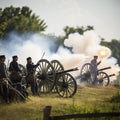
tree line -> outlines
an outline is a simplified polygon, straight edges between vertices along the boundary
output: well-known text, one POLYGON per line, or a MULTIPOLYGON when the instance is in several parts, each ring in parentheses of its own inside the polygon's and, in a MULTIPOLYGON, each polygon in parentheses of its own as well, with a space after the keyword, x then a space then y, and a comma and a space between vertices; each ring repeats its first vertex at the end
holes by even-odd
POLYGON ((25 6, 21 8, 19 7, 15 7, 11 6, 9 7, 3 8, 5 9, 0 8, 0 37, 5 37, 6 35, 7 34, 12 31, 16 31, 20 33, 24 33, 29 31, 36 32, 41 31, 39 32, 46 31, 44 30, 48 27, 47 26, 44 20, 39 18, 35 13, 32 13, 32 11, 29 7, 25 6))
MULTIPOLYGON (((23 33, 30 32, 39 32, 39 33, 43 32, 47 29, 47 25, 44 19, 39 18, 39 16, 38 16, 34 13, 32 11, 29 7, 25 6, 21 7, 16 7, 10 6, 10 7, 3 8, 5 9, 0 8, 0 38, 2 38, 6 37, 6 35, 12 31, 16 31, 21 34, 23 33)), ((94 30, 94 27, 89 25, 85 27, 83 26, 79 26, 75 27, 65 26, 63 30, 64 31, 64 35, 62 36, 55 36, 58 40, 61 45, 63 45, 63 40, 69 36, 69 34, 77 32, 82 35, 85 31, 92 30, 94 30)), ((108 43, 105 39, 101 38, 101 45, 105 46, 111 49, 112 53, 112 56, 116 58, 118 62, 118 63, 120 67, 120 49, 119 51, 120 45, 120 40, 114 39, 113 39, 109 42, 108 43)))

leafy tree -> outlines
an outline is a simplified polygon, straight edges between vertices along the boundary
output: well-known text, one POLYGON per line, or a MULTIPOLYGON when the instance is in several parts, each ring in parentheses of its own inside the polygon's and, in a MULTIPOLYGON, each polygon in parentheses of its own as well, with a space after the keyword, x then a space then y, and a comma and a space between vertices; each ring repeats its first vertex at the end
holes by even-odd
POLYGON ((90 30, 94 30, 94 27, 92 26, 83 27, 82 25, 82 27, 78 27, 78 25, 75 29, 75 27, 71 27, 67 26, 63 29, 65 34, 64 36, 59 36, 58 38, 61 44, 63 44, 64 41, 67 37, 68 39, 68 36, 72 33, 76 33, 76 32, 82 35, 85 31, 90 30))
POLYGON ((58 38, 62 45, 64 40, 64 39, 68 38, 69 34, 77 32, 82 35, 85 31, 90 30, 94 30, 94 27, 92 26, 83 27, 82 25, 82 27, 78 27, 78 25, 75 29, 75 27, 71 27, 67 26, 63 29, 65 34, 64 36, 59 36, 58 38))
POLYGON ((17 31, 21 33, 30 31, 33 32, 40 32, 45 31, 45 30, 47 27, 46 23, 43 21, 45 20, 39 19, 39 17, 34 14, 32 14, 32 10, 30 10, 30 8, 25 6, 21 8, 19 7, 15 7, 11 6, 9 7, 4 8, 6 9, 1 9, 0 7, 0 37, 3 37, 8 33, 12 31, 17 31))
POLYGON ((65 36, 65 38, 67 38, 69 34, 77 32, 80 34, 82 34, 86 31, 89 30, 93 30, 94 29, 93 26, 89 26, 85 27, 81 26, 83 27, 79 27, 77 26, 76 28, 67 26, 64 28, 65 36))
POLYGON ((102 45, 107 47, 111 49, 112 53, 112 56, 116 58, 118 62, 118 63, 120 67, 120 40, 113 39, 111 42, 104 41, 104 39, 102 39, 101 44, 102 45))

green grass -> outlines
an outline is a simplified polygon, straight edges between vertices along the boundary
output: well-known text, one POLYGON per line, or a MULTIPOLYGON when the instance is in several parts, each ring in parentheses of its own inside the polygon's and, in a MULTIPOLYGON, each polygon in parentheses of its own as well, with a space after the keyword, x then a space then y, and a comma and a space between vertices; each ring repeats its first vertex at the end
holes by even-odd
POLYGON ((110 102, 110 101, 116 94, 120 92, 120 88, 118 88, 111 86, 107 86, 109 87, 79 87, 77 91, 77 92, 73 98, 61 98, 56 94, 41 94, 39 97, 29 96, 29 99, 24 103, 12 103, 8 105, 0 103, 0 120, 42 120, 43 116, 43 110, 45 107, 46 106, 52 106, 51 116, 52 115, 62 115, 69 114, 84 113, 109 112, 120 112, 120 102, 110 102))
POLYGON ((120 92, 118 92, 110 98, 110 102, 115 103, 120 103, 120 92))

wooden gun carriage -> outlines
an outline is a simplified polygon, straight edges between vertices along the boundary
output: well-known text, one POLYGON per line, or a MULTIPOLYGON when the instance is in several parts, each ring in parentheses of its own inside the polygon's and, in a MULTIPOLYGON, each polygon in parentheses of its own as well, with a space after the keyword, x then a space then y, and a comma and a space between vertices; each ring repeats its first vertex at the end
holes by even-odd
MULTIPOLYGON (((91 69, 92 65, 89 63, 87 63, 83 65, 80 72, 80 81, 82 82, 86 82, 90 84, 93 84, 92 77, 91 69)), ((115 74, 108 75, 105 71, 104 73, 104 70, 111 69, 111 67, 106 67, 101 69, 100 68, 97 72, 97 75, 98 85, 105 86, 109 85, 110 81, 110 77, 115 76, 115 74)))
POLYGON ((50 91, 54 91, 58 93, 61 97, 65 97, 66 98, 74 96, 75 92, 76 94, 77 89, 77 85, 75 80, 73 76, 67 72, 71 72, 77 70, 77 68, 76 68, 65 70, 64 69, 63 65, 57 60, 52 60, 50 63, 49 61, 45 59, 41 59, 40 62, 39 66, 36 69, 36 77, 38 80, 40 92, 47 93, 52 92, 50 91))

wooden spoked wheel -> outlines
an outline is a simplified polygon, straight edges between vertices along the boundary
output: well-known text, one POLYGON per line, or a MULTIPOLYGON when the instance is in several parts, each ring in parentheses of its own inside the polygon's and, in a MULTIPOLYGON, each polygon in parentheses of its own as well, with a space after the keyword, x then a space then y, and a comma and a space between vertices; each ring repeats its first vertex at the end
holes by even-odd
POLYGON ((74 96, 75 92, 76 94, 77 89, 77 85, 75 80, 71 74, 67 73, 63 74, 61 74, 59 78, 56 82, 56 86, 57 94, 58 92, 59 96, 66 98, 68 98, 74 96))
POLYGON ((104 86, 108 86, 110 81, 108 74, 104 72, 99 72, 97 77, 98 81, 98 85, 104 86))
POLYGON ((91 64, 89 63, 87 63, 83 65, 80 72, 80 82, 87 82, 91 84, 92 84, 91 70, 91 64))
POLYGON ((37 82, 39 87, 39 91, 44 93, 48 93, 51 92, 54 87, 55 83, 55 73, 54 68, 51 63, 47 60, 45 59, 41 59, 40 62, 39 66, 36 68, 36 74, 37 82))
POLYGON ((57 60, 52 60, 51 63, 54 68, 55 72, 63 71, 64 69, 63 65, 57 60))
MULTIPOLYGON (((64 68, 62 64, 57 60, 52 60, 51 63, 54 68, 56 74, 57 73, 61 71, 64 71, 64 68)), ((56 93, 56 85, 55 83, 54 89, 51 91, 54 93, 56 93)), ((58 74, 55 79, 56 79, 56 82, 58 80, 59 76, 58 74)))

